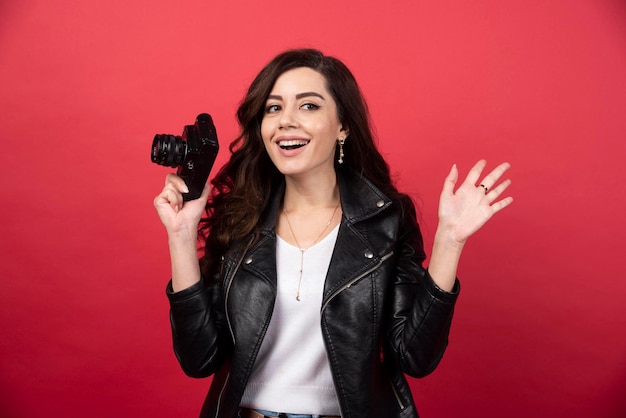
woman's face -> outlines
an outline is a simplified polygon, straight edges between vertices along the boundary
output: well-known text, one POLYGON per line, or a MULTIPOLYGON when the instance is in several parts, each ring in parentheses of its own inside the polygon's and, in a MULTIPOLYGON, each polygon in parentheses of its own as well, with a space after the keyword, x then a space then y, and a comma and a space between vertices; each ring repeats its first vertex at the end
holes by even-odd
POLYGON ((334 171, 334 156, 337 139, 346 137, 348 132, 343 129, 338 119, 336 104, 326 87, 326 78, 309 67, 299 67, 283 73, 275 82, 266 102, 261 128, 261 132, 265 147, 271 159, 280 172, 288 176, 314 175, 319 173, 328 174, 327 170, 334 171))

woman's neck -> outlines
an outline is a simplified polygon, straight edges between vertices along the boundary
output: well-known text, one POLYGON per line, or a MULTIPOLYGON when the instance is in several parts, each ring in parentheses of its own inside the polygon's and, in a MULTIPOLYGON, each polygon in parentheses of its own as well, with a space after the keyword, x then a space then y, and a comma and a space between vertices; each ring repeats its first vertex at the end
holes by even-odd
POLYGON ((282 210, 277 220, 276 231, 281 238, 293 245, 301 249, 302 253, 325 237, 341 220, 340 196, 336 176, 333 170, 333 176, 311 178, 307 181, 298 180, 292 177, 286 177, 286 186, 282 210))
POLYGON ((335 207, 339 201, 339 193, 336 176, 334 170, 330 176, 301 179, 303 178, 286 177, 286 186, 283 204, 283 209, 289 212, 300 211, 306 211, 311 209, 335 207))

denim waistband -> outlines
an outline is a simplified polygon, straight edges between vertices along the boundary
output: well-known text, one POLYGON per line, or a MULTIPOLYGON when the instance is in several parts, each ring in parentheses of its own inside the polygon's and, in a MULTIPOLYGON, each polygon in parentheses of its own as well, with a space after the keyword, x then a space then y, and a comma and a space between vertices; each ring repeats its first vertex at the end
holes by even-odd
POLYGON ((275 411, 259 410, 254 410, 254 411, 267 417, 286 418, 318 418, 333 417, 331 416, 324 415, 308 414, 301 414, 285 413, 273 412, 275 411))

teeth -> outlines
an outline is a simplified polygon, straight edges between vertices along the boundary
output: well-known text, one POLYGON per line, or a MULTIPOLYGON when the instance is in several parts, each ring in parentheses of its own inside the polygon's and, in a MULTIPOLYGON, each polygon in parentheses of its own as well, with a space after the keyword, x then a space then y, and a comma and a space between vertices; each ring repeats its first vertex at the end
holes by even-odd
POLYGON ((281 148, 286 149, 291 149, 298 148, 302 146, 307 145, 310 141, 306 140, 296 139, 292 140, 283 140, 278 143, 281 148))

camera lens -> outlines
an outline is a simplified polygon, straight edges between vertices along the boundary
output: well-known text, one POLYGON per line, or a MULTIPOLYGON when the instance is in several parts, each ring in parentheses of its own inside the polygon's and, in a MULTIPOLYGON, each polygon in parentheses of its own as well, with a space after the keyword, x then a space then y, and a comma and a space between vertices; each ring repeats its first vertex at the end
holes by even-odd
POLYGON ((182 164, 186 155, 186 144, 181 137, 170 135, 155 135, 152 146, 151 156, 152 162, 164 166, 173 167, 177 167, 182 164))

